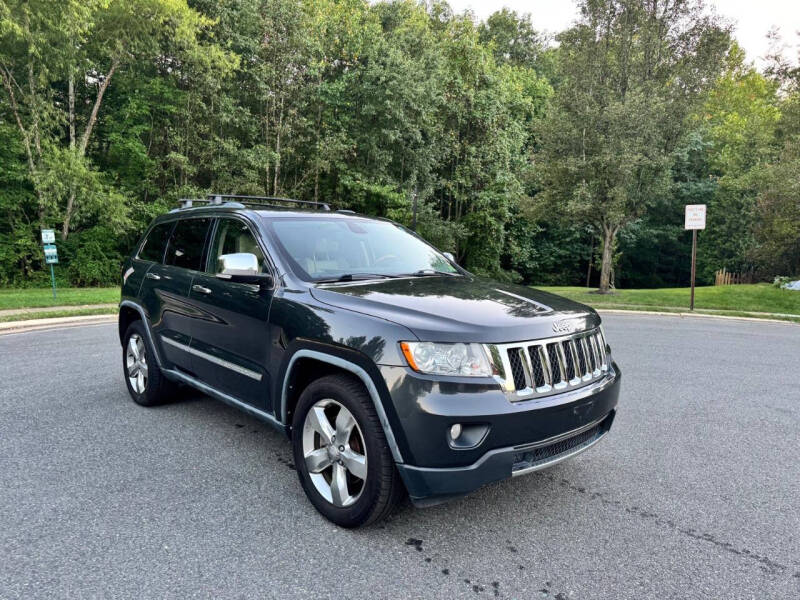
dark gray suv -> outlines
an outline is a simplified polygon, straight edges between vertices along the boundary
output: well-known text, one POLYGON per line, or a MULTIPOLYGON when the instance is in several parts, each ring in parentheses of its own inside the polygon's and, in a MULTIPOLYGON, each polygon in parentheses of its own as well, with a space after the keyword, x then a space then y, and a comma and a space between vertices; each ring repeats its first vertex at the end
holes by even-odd
POLYGON ((611 355, 595 310, 544 292, 475 277, 407 229, 392 222, 329 209, 325 204, 238 196, 215 196, 203 201, 184 201, 183 206, 155 219, 123 266, 119 325, 125 380, 132 398, 148 407, 174 399, 177 385, 187 385, 272 424, 290 437, 299 479, 310 501, 325 517, 344 527, 361 526, 383 518, 406 492, 420 506, 468 493, 487 483, 549 467, 588 448, 604 437, 614 420, 621 374, 611 355))

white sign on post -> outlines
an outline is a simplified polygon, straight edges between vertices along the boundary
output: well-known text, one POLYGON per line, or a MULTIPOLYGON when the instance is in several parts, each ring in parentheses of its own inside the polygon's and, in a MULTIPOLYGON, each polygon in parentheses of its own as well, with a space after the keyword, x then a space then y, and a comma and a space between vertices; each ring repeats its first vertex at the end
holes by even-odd
POLYGON ((55 241, 55 234, 54 230, 50 229, 41 229, 42 244, 53 244, 55 241))
POLYGON ((685 230, 704 230, 706 226, 706 204, 700 204, 696 205, 685 205, 685 230))

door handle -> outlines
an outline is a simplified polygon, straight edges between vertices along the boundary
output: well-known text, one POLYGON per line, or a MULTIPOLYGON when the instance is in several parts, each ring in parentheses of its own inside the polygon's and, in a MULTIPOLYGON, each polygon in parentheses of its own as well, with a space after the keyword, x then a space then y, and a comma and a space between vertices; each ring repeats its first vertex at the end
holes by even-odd
POLYGON ((192 290, 198 293, 208 295, 212 293, 212 290, 206 287, 205 287, 198 285, 192 285, 192 290))
POLYGON ((160 280, 161 278, 162 277, 154 273, 148 272, 145 275, 146 278, 154 280, 160 280))

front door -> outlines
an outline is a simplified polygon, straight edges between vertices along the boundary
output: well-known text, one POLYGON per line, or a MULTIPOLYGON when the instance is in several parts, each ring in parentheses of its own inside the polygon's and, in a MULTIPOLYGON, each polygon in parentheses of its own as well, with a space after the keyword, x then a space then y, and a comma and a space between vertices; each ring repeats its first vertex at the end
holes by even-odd
POLYGON ((269 313, 273 291, 261 289, 256 285, 231 282, 217 277, 219 255, 244 252, 255 254, 265 272, 269 272, 264 259, 264 254, 246 221, 231 217, 218 219, 209 248, 206 272, 196 274, 190 290, 190 301, 195 313, 192 328, 191 350, 193 357, 193 369, 201 380, 215 388, 262 410, 268 406, 270 383, 267 368, 269 356, 269 313))

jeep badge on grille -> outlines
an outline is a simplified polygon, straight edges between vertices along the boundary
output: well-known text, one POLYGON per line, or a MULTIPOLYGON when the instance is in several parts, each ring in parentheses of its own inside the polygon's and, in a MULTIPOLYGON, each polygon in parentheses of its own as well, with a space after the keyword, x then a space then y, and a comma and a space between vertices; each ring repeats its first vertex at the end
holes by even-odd
POLYGON ((561 320, 553 322, 552 327, 553 332, 558 333, 569 333, 574 330, 574 325, 571 321, 567 320, 561 320))

